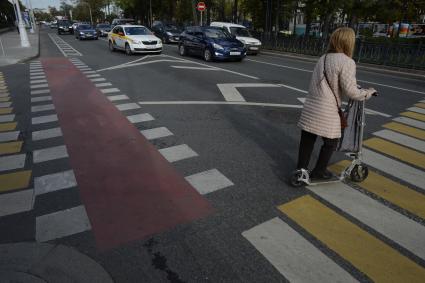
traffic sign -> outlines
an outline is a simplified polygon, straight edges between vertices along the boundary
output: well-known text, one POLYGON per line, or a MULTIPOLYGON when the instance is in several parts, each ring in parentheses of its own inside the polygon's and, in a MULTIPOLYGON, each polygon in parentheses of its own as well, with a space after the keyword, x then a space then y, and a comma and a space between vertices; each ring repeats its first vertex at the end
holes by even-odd
POLYGON ((206 4, 203 2, 198 2, 197 6, 197 10, 201 12, 205 11, 206 9, 206 4))

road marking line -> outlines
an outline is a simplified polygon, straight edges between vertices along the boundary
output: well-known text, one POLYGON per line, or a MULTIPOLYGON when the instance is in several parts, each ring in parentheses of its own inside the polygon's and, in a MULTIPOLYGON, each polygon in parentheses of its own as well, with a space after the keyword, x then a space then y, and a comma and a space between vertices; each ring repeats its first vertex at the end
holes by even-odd
POLYGON ((33 90, 31 91, 31 95, 43 94, 50 93, 50 90, 48 89, 45 89, 41 90, 33 90))
POLYGON ((94 74, 97 72, 95 71, 84 71, 81 73, 86 74, 94 74))
MULTIPOLYGON (((5 174, 0 175, 0 192, 6 192, 14 190, 23 189, 27 188, 30 182, 30 180, 32 172, 31 170, 27 170, 25 171, 21 171, 5 174)), ((1 205, 0 208, 1 210, 1 205)))
POLYGON ((19 153, 21 150, 23 142, 21 141, 12 141, 10 142, 0 143, 0 155, 16 153, 19 153))
POLYGON ((5 93, 0 93, 0 98, 9 97, 9 93, 7 92, 5 93))
POLYGON ((108 99, 111 101, 116 101, 125 100, 129 99, 129 97, 125 95, 111 95, 113 96, 108 96, 108 99))
POLYGON ((127 118, 130 122, 134 124, 134 123, 145 122, 154 120, 154 118, 148 113, 142 113, 144 114, 139 114, 128 116, 127 117, 127 118))
POLYGON ((30 88, 32 89, 47 88, 49 87, 48 84, 38 84, 36 85, 31 85, 30 88))
POLYGON ((393 157, 397 159, 415 166, 425 169, 425 154, 419 152, 415 150, 412 150, 403 146, 378 138, 371 138, 363 142, 364 146, 374 150, 385 154, 393 157))
POLYGON ((35 141, 53 138, 62 136, 62 132, 60 127, 55 128, 37 131, 32 132, 32 140, 35 141))
POLYGON ((425 123, 417 120, 404 117, 398 117, 393 119, 394 121, 418 128, 425 130, 425 123))
POLYGON ((387 244, 376 238, 319 202, 310 196, 304 196, 278 207, 285 214, 322 243, 352 264, 355 267, 375 282, 420 282, 425 276, 425 269, 418 265, 389 246, 387 244))
POLYGON ((425 191, 425 177, 423 171, 412 167, 401 162, 392 159, 365 148, 363 150, 363 162, 368 165, 397 178, 413 185, 425 191))
POLYGON ((10 132, 4 132, 0 133, 0 142, 16 141, 18 138, 20 132, 18 131, 14 131, 10 132))
POLYGON ((416 107, 425 108, 425 103, 423 99, 421 102, 415 104, 416 107))
POLYGON ((34 178, 34 191, 36 196, 60 190, 71 188, 77 186, 77 182, 74 175, 73 170, 70 170, 34 178))
POLYGON ((234 185, 229 179, 216 169, 210 170, 198 173, 185 177, 186 180, 202 195, 226 188, 234 185))
POLYGON ((243 102, 220 101, 140 101, 142 102, 137 102, 141 105, 229 105, 252 106, 270 107, 291 108, 296 108, 300 109, 303 108, 303 105, 278 104, 268 103, 243 102))
POLYGON ((272 87, 279 87, 278 85, 274 84, 252 83, 242 83, 230 84, 226 83, 228 84, 217 84, 217 86, 221 92, 226 101, 239 101, 244 102, 246 101, 242 95, 241 95, 237 89, 238 88, 251 88, 272 87))
POLYGON ((31 99, 31 103, 38 102, 50 101, 52 100, 51 96, 43 96, 39 97, 32 97, 31 99))
POLYGON ((48 35, 53 42, 58 48, 65 57, 68 57, 68 55, 81 56, 83 55, 75 49, 58 36, 56 34, 54 35, 48 33, 48 35), (61 47, 59 44, 69 47, 72 49, 72 52, 65 52, 61 47), (68 53, 72 53, 73 54, 68 54, 68 53))
POLYGON ((30 80, 30 84, 43 83, 47 83, 47 80, 45 79, 41 79, 39 80, 30 80))
POLYGON ((45 105, 41 105, 31 106, 31 112, 35 113, 36 112, 40 112, 45 111, 54 110, 55 108, 53 104, 47 104, 45 105))
POLYGON ((121 91, 117 88, 109 88, 105 89, 100 89, 100 90, 103 94, 114 93, 119 92, 121 91))
POLYGON ((84 206, 78 206, 76 207, 37 217, 36 218, 36 242, 44 242, 87 231, 91 229, 90 221, 89 220, 84 206))
POLYGON ((6 102, 10 101, 10 97, 0 97, 0 102, 6 102))
POLYGON ((11 106, 12 102, 0 102, 0 108, 4 108, 2 107, 6 108, 11 106))
POLYGON ((0 114, 8 114, 12 113, 13 109, 14 108, 7 107, 5 108, 0 108, 0 114))
POLYGON ((118 110, 123 111, 135 109, 139 109, 141 107, 136 103, 127 103, 123 104, 114 105, 116 106, 118 110))
MULTIPOLYGON (((357 183, 358 186, 408 211, 413 214, 425 219, 425 195, 415 191, 390 179, 380 175, 370 170, 369 173, 368 178, 362 182, 357 183)), ((349 166, 351 162, 346 159, 330 166, 329 169, 336 174, 340 174, 343 170, 349 166)))
POLYGON ((409 92, 421 94, 425 94, 425 92, 421 91, 420 91, 409 89, 393 86, 379 83, 368 81, 362 80, 358 80, 356 81, 363 82, 373 84, 385 87, 390 88, 401 90, 409 92))
POLYGON ((47 77, 44 75, 37 75, 35 76, 30 76, 30 80, 40 79, 44 79, 47 77))
POLYGON ((85 77, 90 78, 100 77, 100 74, 90 74, 85 77))
POLYGON ((43 72, 34 72, 30 71, 30 76, 36 76, 45 75, 45 73, 43 72))
POLYGON ((68 153, 65 144, 60 146, 51 147, 47 148, 38 150, 34 150, 33 155, 33 162, 35 163, 39 163, 54 160, 68 157, 68 153))
POLYGON ((79 68, 80 71, 92 71, 92 69, 90 68, 79 68))
POLYGON ((243 232, 242 236, 248 240, 289 282, 358 282, 346 271, 339 266, 287 224, 277 217, 272 219, 243 232))
POLYGON ((161 154, 166 160, 170 162, 174 162, 189 158, 198 156, 198 154, 191 149, 188 145, 184 144, 181 145, 179 145, 165 148, 158 150, 161 154))
POLYGON ((425 115, 417 113, 411 112, 402 112, 404 113, 400 113, 400 115, 414 119, 421 121, 425 121, 425 115))
POLYGON ((291 67, 292 66, 283 65, 272 63, 260 61, 246 58, 245 60, 257 63, 269 65, 278 67, 290 69, 300 71, 311 73, 314 71, 306 69, 301 68, 291 67))
POLYGON ((406 146, 419 151, 425 152, 425 142, 421 140, 417 139, 404 135, 398 133, 393 131, 387 130, 383 130, 373 133, 375 135, 382 138, 396 143, 401 145, 406 146))
POLYGON ((105 81, 107 80, 104 78, 92 78, 94 79, 90 79, 90 81, 94 82, 105 81))
POLYGON ((0 132, 5 132, 12 131, 16 129, 17 123, 15 122, 9 122, 5 123, 0 123, 0 132))
POLYGON ((376 201, 364 194, 342 183, 323 185, 309 186, 308 189, 327 201, 371 228, 400 245, 421 258, 425 258, 425 227, 420 224, 376 201))
POLYGON ((32 189, 28 190, 24 190, 16 192, 4 194, 0 194, 0 217, 15 214, 24 212, 32 210, 34 201, 33 194, 33 190, 32 189))
POLYGON ((12 155, 1 157, 0 158, 0 171, 5 171, 23 168, 25 165, 26 154, 15 154, 17 155, 12 155))
POLYGON ((382 126, 388 129, 402 133, 419 139, 425 140, 425 131, 412 127, 401 124, 395 122, 391 122, 384 125, 382 126))
POLYGON ((219 71, 221 70, 213 67, 199 67, 187 66, 183 66, 171 65, 172 68, 181 69, 195 70, 212 71, 219 71))
POLYGON ((97 87, 113 86, 112 85, 112 84, 108 82, 106 83, 98 83, 94 85, 97 87))
POLYGON ((52 114, 54 115, 48 115, 36 117, 32 118, 32 125, 39 124, 47 123, 51 122, 58 121, 58 118, 56 114, 52 114))
POLYGON ((287 85, 283 84, 276 84, 279 86, 287 88, 293 90, 306 94, 308 94, 308 91, 307 91, 297 88, 287 85))
POLYGON ((425 110, 424 108, 416 107, 411 107, 407 109, 407 110, 418 113, 423 114, 425 114, 425 110))
POLYGON ((146 130, 142 130, 141 132, 145 137, 146 139, 151 140, 159 138, 161 138, 173 135, 174 134, 165 127, 157 127, 159 128, 155 128, 146 130))

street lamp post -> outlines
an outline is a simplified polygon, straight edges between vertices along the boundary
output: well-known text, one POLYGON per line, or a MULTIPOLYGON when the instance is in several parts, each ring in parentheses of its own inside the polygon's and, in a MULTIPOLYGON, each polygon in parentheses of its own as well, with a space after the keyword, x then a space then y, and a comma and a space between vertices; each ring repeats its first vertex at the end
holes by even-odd
POLYGON ((14 0, 14 4, 16 7, 17 14, 18 18, 18 25, 20 36, 21 42, 21 46, 24 47, 29 47, 31 46, 29 41, 24 22, 23 21, 19 3, 19 0, 14 0))

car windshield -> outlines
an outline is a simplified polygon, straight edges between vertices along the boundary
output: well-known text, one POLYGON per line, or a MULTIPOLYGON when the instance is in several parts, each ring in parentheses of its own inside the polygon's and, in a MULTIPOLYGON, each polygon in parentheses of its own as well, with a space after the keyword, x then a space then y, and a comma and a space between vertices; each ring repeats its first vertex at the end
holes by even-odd
POLYGON ((252 36, 248 29, 240 27, 230 27, 230 32, 231 30, 232 35, 246 37, 252 37, 252 36))
POLYGON ((96 26, 99 28, 110 28, 110 25, 108 24, 100 24, 96 26))
POLYGON ((152 34, 150 30, 144 27, 124 27, 126 35, 150 35, 152 34))
POLYGON ((81 29, 91 29, 91 26, 89 25, 79 25, 78 28, 81 29))
POLYGON ((209 28, 205 29, 204 28, 204 32, 206 36, 206 37, 210 38, 219 39, 223 39, 230 38, 230 34, 221 29, 209 28))
POLYGON ((166 31, 175 32, 180 32, 180 30, 177 26, 171 25, 167 25, 166 27, 165 25, 165 29, 166 31))

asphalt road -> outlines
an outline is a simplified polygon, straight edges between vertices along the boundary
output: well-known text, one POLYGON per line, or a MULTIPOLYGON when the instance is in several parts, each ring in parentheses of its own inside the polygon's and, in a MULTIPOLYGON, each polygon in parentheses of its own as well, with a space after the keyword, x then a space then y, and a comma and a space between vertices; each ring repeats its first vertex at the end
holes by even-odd
MULTIPOLYGON (((381 70, 361 68, 357 72, 360 86, 377 88, 381 95, 368 101, 365 133, 370 161, 371 181, 364 186, 351 183, 294 189, 287 184, 288 177, 295 167, 300 131, 296 126, 315 62, 287 57, 269 52, 247 57, 243 62, 205 62, 200 58, 179 56, 176 45, 166 45, 161 55, 126 55, 121 52, 110 52, 105 39, 80 41, 69 35, 56 36, 53 30, 43 29, 40 36, 41 51, 31 68, 43 70, 45 74, 30 74, 30 63, 0 68, 10 91, 26 162, 19 170, 32 170, 32 177, 27 187, 35 190, 35 201, 30 210, 0 216, 1 243, 37 241, 72 246, 100 263, 116 282, 269 282, 386 281, 391 277, 419 283, 425 273, 424 148, 423 104, 414 112, 407 110, 425 98, 425 77, 381 70), (389 135, 393 138, 396 131, 404 135, 400 138, 376 139, 377 133, 406 111, 414 113, 415 127, 405 130, 399 122, 389 135), (62 182, 42 185, 33 179, 68 170, 75 171, 76 181, 61 176, 62 182), (60 127, 63 133, 36 141, 33 132, 60 127), (36 97, 47 97, 52 94, 54 109, 37 110, 31 107, 53 103, 30 100, 36 97), (43 159, 39 150, 66 145, 67 153, 55 153, 43 159), (154 119, 126 124, 125 116, 148 114, 154 119), (46 123, 34 123, 34 118, 56 114, 60 119, 46 123), (44 82, 32 82, 46 76, 50 92, 36 92, 44 82), (109 105, 128 104, 131 109, 117 111, 109 105), (164 157, 169 149, 168 163, 159 156, 158 149, 164 157), (159 191, 147 189, 143 186, 162 187, 159 191), (149 143, 134 128, 143 131, 149 143), (81 214, 74 214, 73 208, 78 208, 81 214), (172 147, 186 145, 179 151, 172 147)), ((343 153, 335 153, 331 164, 347 159, 343 153)), ((5 188, 2 192, 1 197, 19 190, 5 188)))

